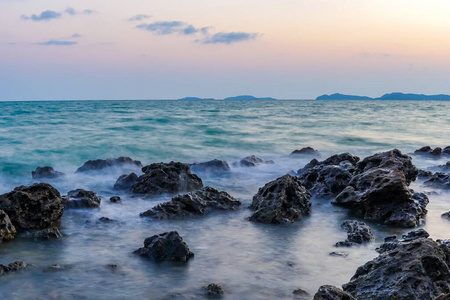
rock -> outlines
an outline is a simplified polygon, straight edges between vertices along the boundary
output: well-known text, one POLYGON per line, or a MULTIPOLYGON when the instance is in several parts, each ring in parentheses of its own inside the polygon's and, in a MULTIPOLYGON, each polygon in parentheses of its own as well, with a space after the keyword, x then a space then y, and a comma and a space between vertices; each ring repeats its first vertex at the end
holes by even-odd
POLYGON ((438 147, 434 149, 429 153, 432 155, 436 156, 440 156, 442 153, 442 149, 439 147, 438 147))
POLYGON ((433 299, 441 294, 450 292, 449 284, 450 280, 450 272, 447 264, 450 252, 446 252, 443 248, 446 245, 441 245, 429 238, 420 236, 427 236, 422 232, 417 231, 410 236, 414 239, 407 239, 403 241, 390 242, 386 250, 380 253, 378 257, 358 268, 355 274, 351 279, 349 283, 343 285, 343 289, 357 299, 372 299, 376 300, 387 299, 433 299))
POLYGON ((147 238, 144 242, 144 247, 139 249, 134 252, 135 253, 150 260, 158 262, 166 261, 177 262, 186 262, 195 255, 189 250, 188 246, 179 235, 177 231, 170 231, 172 232, 167 232, 147 238))
POLYGON ((222 296, 224 293, 222 286, 214 283, 212 283, 203 287, 203 288, 205 291, 205 295, 208 296, 222 296))
POLYGON ((289 223, 297 220, 310 213, 311 202, 310 201, 311 195, 301 184, 297 178, 290 175, 285 175, 277 179, 268 183, 258 191, 254 197, 250 208, 256 211, 248 220, 264 223, 289 223))
POLYGON ((360 158, 347 153, 336 155, 334 155, 321 162, 314 159, 303 168, 298 171, 300 182, 312 193, 321 198, 333 198, 341 192, 346 187, 347 187, 353 175, 356 165, 360 158))
POLYGON ((450 189, 450 174, 448 174, 441 172, 436 172, 426 181, 423 183, 427 186, 435 188, 444 189, 450 189))
POLYGON ((240 160, 239 164, 243 167, 254 167, 258 165, 265 164, 273 164, 275 163, 271 160, 265 161, 264 160, 253 155, 244 158, 240 160))
POLYGON ((171 201, 159 204, 151 209, 140 214, 142 216, 148 216, 157 219, 165 220, 174 218, 205 214, 212 210, 237 210, 242 203, 223 191, 219 191, 210 187, 205 187, 199 190, 174 197, 171 201))
POLYGON ((69 270, 73 268, 75 266, 71 265, 63 265, 55 264, 50 266, 44 269, 44 272, 56 272, 69 270))
POLYGON ((345 241, 340 241, 335 244, 335 247, 351 247, 356 244, 353 242, 351 242, 347 240, 345 241))
POLYGON ((135 172, 128 174, 124 174, 119 177, 113 187, 116 190, 125 190, 130 191, 133 185, 133 184, 137 182, 139 177, 138 176, 135 172))
POLYGON ((21 261, 17 261, 13 263, 11 263, 7 266, 0 264, 0 276, 5 275, 16 272, 30 269, 36 267, 32 264, 29 264, 25 262, 21 261))
POLYGON ((4 241, 10 240, 14 239, 15 235, 17 232, 8 215, 2 210, 0 210, 0 244, 4 241))
POLYGON ((100 217, 97 222, 100 223, 116 223, 119 221, 106 217, 100 217))
POLYGON ((329 254, 330 256, 343 257, 347 257, 348 255, 347 253, 336 251, 331 252, 329 254))
POLYGON ((48 229, 44 229, 36 231, 35 231, 28 235, 30 237, 36 239, 57 239, 62 237, 62 235, 58 228, 46 228, 48 229))
POLYGON ((71 208, 75 209, 82 208, 96 208, 100 207, 101 199, 92 191, 81 189, 77 189, 68 192, 67 196, 62 199, 66 208, 71 208))
POLYGON ((153 196, 166 193, 169 194, 175 194, 183 192, 188 192, 200 189, 203 187, 202 180, 197 175, 192 174, 188 165, 178 162, 172 162, 168 163, 155 163, 142 168, 144 174, 140 176, 137 182, 133 184, 132 189, 133 193, 142 194, 148 196, 153 196))
POLYGON ((194 172, 225 172, 230 171, 230 167, 227 161, 215 159, 210 161, 200 163, 196 163, 190 164, 190 169, 194 172))
POLYGON ((136 167, 141 168, 142 166, 141 162, 136 160, 132 160, 131 158, 127 157, 118 157, 120 158, 104 159, 90 160, 84 163, 81 167, 77 169, 76 173, 92 171, 97 171, 110 167, 136 167))
POLYGON ((289 155, 293 157, 304 156, 320 156, 320 155, 319 151, 314 149, 311 147, 304 147, 299 150, 295 150, 289 155))
POLYGON ((440 216, 442 217, 450 220, 450 210, 449 212, 444 213, 440 216))
POLYGON ((358 221, 354 220, 345 220, 341 226, 341 227, 347 230, 348 241, 356 243, 361 244, 365 242, 370 242, 375 240, 374 236, 371 231, 370 227, 368 226, 363 222, 358 221))
POLYGON ((429 234, 423 229, 416 229, 418 230, 411 231, 406 234, 407 235, 402 235, 402 237, 401 241, 410 241, 421 238, 428 238, 429 236, 429 234))
POLYGON ((418 173, 418 178, 428 178, 432 176, 434 174, 430 171, 423 170, 419 170, 418 173))
POLYGON ((21 186, 17 187, 12 191, 6 194, 0 195, 0 210, 4 210, 9 217, 13 225, 18 229, 42 229, 50 227, 54 224, 59 221, 63 213, 64 209, 61 198, 60 193, 48 183, 36 183, 31 186, 21 186))
POLYGON ((306 290, 299 288, 293 291, 293 293, 294 295, 299 296, 305 296, 303 297, 309 296, 309 294, 306 290))
POLYGON ((421 155, 425 155, 440 156, 442 153, 442 148, 438 147, 434 149, 433 149, 429 146, 425 146, 415 151, 414 154, 421 155))
POLYGON ((450 146, 446 146, 448 147, 445 147, 442 151, 443 154, 447 154, 450 155, 450 146))
POLYGON ((436 298, 433 300, 450 300, 450 293, 446 293, 448 294, 442 294, 440 295, 436 298))
POLYGON ((444 171, 445 172, 450 172, 450 161, 448 161, 445 165, 441 165, 436 168, 438 168, 444 171))
POLYGON ((324 285, 319 288, 318 292, 314 295, 314 300, 355 300, 355 298, 351 296, 351 295, 336 287, 329 285, 324 285))
POLYGON ((122 199, 118 196, 112 196, 114 197, 110 197, 110 202, 115 203, 122 201, 120 200, 122 199))
POLYGON ((35 171, 32 171, 32 178, 35 179, 54 179, 60 177, 65 176, 65 174, 61 172, 56 171, 50 166, 45 166, 43 167, 37 167, 35 171))

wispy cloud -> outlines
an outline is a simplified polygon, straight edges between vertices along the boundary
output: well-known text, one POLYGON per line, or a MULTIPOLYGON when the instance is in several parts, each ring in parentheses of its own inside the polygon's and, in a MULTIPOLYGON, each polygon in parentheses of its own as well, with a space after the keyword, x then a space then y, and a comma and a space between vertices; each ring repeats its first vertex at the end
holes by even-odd
POLYGON ((71 38, 80 38, 83 36, 77 33, 75 33, 71 35, 71 38))
POLYGON ((88 15, 94 14, 97 13, 97 12, 93 10, 87 9, 80 11, 78 11, 71 7, 70 7, 65 10, 66 13, 73 16, 81 14, 88 15))
POLYGON ((197 41, 203 44, 226 44, 228 45, 234 43, 252 40, 256 39, 259 35, 258 33, 236 32, 222 32, 211 35, 209 35, 202 39, 201 39, 197 41))
POLYGON ((132 22, 137 21, 141 21, 147 19, 148 19, 152 16, 144 14, 143 14, 138 14, 134 16, 133 16, 128 19, 128 21, 132 22))
POLYGON ((49 40, 44 42, 38 43, 38 45, 47 46, 70 46, 78 44, 77 42, 64 40, 49 40))
POLYGON ((162 22, 158 22, 147 24, 149 23, 143 23, 136 26, 137 28, 142 29, 153 32, 159 35, 167 35, 175 33, 177 33, 183 30, 187 24, 185 22, 177 21, 164 21, 162 22))
POLYGON ((34 14, 30 16, 23 15, 20 17, 24 20, 41 21, 48 21, 53 19, 57 19, 61 17, 63 15, 60 13, 55 11, 49 10, 47 10, 42 12, 38 15, 34 14))

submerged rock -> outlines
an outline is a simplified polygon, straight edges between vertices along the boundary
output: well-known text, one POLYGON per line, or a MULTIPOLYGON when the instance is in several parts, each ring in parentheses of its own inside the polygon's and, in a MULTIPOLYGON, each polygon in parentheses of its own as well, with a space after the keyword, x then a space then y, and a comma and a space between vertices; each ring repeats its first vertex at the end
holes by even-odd
POLYGON ((62 237, 62 235, 58 228, 46 228, 48 229, 44 229, 32 232, 30 234, 26 235, 31 238, 38 239, 57 239, 62 237))
POLYGON ((8 265, 7 266, 0 264, 0 276, 5 275, 12 273, 29 269, 36 267, 32 264, 29 264, 23 261, 17 261, 13 263, 11 263, 8 265))
POLYGON ((15 239, 14 238, 17 232, 8 215, 2 210, 0 210, 0 244, 4 241, 15 239))
POLYGON ((112 196, 114 197, 110 197, 110 202, 115 203, 122 201, 120 200, 122 199, 118 196, 112 196))
POLYGON ((137 182, 139 177, 138 176, 135 172, 128 174, 124 174, 119 177, 113 187, 116 190, 131 190, 133 184, 137 182))
POLYGON ((305 290, 301 288, 299 288, 293 291, 293 293, 294 295, 299 296, 305 297, 309 296, 309 293, 305 290))
POLYGON ((450 174, 448 174, 440 172, 436 172, 426 181, 423 183, 427 186, 442 189, 450 189, 450 174))
POLYGON ((210 161, 198 163, 189 164, 192 171, 197 172, 225 172, 230 171, 230 167, 227 161, 215 159, 210 161))
POLYGON ((361 244, 365 242, 370 242, 374 240, 375 239, 369 226, 368 226, 363 222, 358 221, 354 220, 345 220, 341 226, 341 227, 347 230, 347 236, 348 236, 347 240, 350 242, 361 244))
POLYGON ((148 216, 156 219, 160 219, 164 220, 178 217, 182 217, 196 215, 202 215, 207 213, 212 210, 237 210, 242 203, 223 191, 219 191, 210 187, 205 187, 199 190, 174 197, 171 201, 159 204, 151 209, 140 214, 142 216, 148 216))
POLYGON ((268 183, 263 187, 259 189, 258 193, 254 196, 250 208, 256 211, 248 220, 264 223, 289 223, 297 220, 310 213, 311 201, 310 203, 311 194, 303 187, 298 179, 290 175, 285 175, 277 179, 268 183))
POLYGON ((18 229, 41 229, 50 227, 55 223, 59 221, 63 213, 64 209, 61 198, 60 193, 48 183, 37 183, 30 186, 21 186, 17 187, 12 191, 6 194, 0 195, 0 210, 4 210, 9 217, 13 225, 18 229))
POLYGON ((50 166, 45 166, 43 167, 37 167, 35 171, 32 171, 32 178, 35 179, 54 179, 60 177, 65 176, 65 174, 61 172, 56 171, 50 166))
POLYGON ((135 253, 150 260, 158 262, 166 261, 179 262, 186 262, 194 255, 189 249, 187 244, 183 240, 176 230, 171 232, 167 232, 147 238, 144 242, 144 247, 139 249, 134 252, 135 253))
POLYGON ((418 178, 428 178, 432 176, 433 174, 433 172, 425 170, 419 170, 418 173, 418 178))
POLYGON ((444 213, 440 216, 442 217, 450 220, 450 210, 449 212, 444 213))
POLYGON ((448 161, 445 165, 441 165, 436 168, 438 168, 445 172, 450 172, 450 161, 448 161))
POLYGON ((213 283, 212 283, 203 287, 203 288, 205 291, 205 295, 208 296, 222 296, 224 293, 223 287, 221 285, 213 283))
POLYGON ((445 154, 450 155, 450 146, 445 147, 442 151, 444 155, 445 154))
POLYGON ((409 238, 402 241, 391 241, 387 246, 383 245, 385 250, 380 253, 378 257, 358 268, 355 274, 349 283, 343 285, 343 289, 357 299, 372 299, 376 300, 393 299, 433 299, 441 294, 449 292, 450 274, 448 266, 448 255, 450 252, 446 252, 445 245, 441 245, 431 239, 426 237, 423 232, 414 232, 409 238))
POLYGON ((273 164, 275 163, 271 160, 264 161, 263 159, 259 158, 254 155, 251 155, 240 160, 239 164, 243 167, 254 167, 258 165, 265 164, 273 164))
POLYGON ((314 300, 354 300, 356 299, 349 294, 338 288, 334 286, 328 285, 324 285, 319 288, 318 292, 314 295, 314 300))
POLYGON ((334 251, 329 253, 330 256, 341 257, 347 257, 348 255, 348 253, 338 251, 334 251))
POLYGON ((298 150, 294 150, 290 155, 291 157, 308 156, 320 156, 320 155, 319 151, 314 149, 315 148, 309 147, 305 147, 298 150))
POLYGON ((153 196, 166 193, 169 194, 176 194, 182 192, 188 192, 200 189, 203 187, 202 180, 196 175, 191 173, 190 167, 186 164, 173 161, 169 163, 155 163, 144 167, 142 170, 145 173, 139 177, 137 182, 133 184, 132 189, 133 192, 139 194, 143 194, 147 196, 153 196))
POLYGON ((110 167, 142 167, 142 165, 140 161, 134 160, 128 157, 118 157, 120 158, 100 159, 94 160, 90 160, 86 162, 80 167, 78 168, 76 172, 78 173, 80 172, 97 171, 110 167))
POLYGON ((429 146, 425 146, 415 151, 414 154, 421 155, 425 155, 440 156, 442 152, 442 149, 439 147, 435 147, 437 148, 433 149, 429 146))
POLYGON ((64 197, 63 201, 66 208, 71 208, 75 209, 82 208, 96 208, 100 207, 101 201, 100 197, 99 197, 92 191, 81 189, 77 189, 75 190, 69 191, 66 197, 64 197))

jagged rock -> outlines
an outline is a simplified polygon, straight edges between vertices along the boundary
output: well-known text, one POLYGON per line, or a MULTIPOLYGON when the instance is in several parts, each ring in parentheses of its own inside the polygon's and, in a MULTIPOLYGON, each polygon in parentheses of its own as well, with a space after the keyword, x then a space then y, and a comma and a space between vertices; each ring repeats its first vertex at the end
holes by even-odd
POLYGON ((188 246, 176 231, 170 231, 172 232, 167 232, 157 235, 155 235, 144 240, 144 247, 139 249, 134 252, 135 253, 150 260, 158 262, 166 261, 179 262, 186 262, 195 255, 189 250, 188 246))
POLYGON ((438 147, 434 149, 433 149, 429 146, 425 146, 415 151, 414 154, 421 155, 425 155, 440 156, 442 152, 442 148, 438 147))
POLYGON ((375 239, 369 226, 368 226, 363 222, 358 221, 354 220, 347 220, 342 223, 341 227, 347 230, 348 241, 356 243, 361 244, 365 242, 370 242, 374 240, 375 239))
POLYGON ((10 240, 14 239, 15 235, 17 232, 8 215, 2 210, 0 210, 0 244, 4 241, 10 240))
POLYGON ((188 165, 178 162, 172 162, 168 163, 155 163, 144 167, 142 170, 144 174, 140 176, 137 182, 133 184, 132 189, 133 192, 139 194, 143 194, 147 196, 152 196, 165 193, 170 194, 175 194, 183 192, 188 192, 197 190, 203 187, 202 180, 197 175, 192 174, 188 165))
POLYGON ((304 147, 299 150, 295 150, 289 155, 293 157, 304 156, 320 156, 320 155, 319 151, 314 149, 315 148, 309 147, 304 147))
POLYGON ((343 285, 343 289, 357 299, 371 299, 375 300, 394 299, 433 299, 442 293, 449 293, 450 272, 447 264, 448 260, 448 252, 444 251, 441 245, 429 238, 423 237, 427 235, 422 232, 418 231, 411 234, 409 238, 402 241, 391 241, 379 255, 378 257, 358 268, 355 274, 349 283, 343 285))
POLYGON ((44 229, 36 231, 33 232, 28 235, 30 238, 39 239, 57 239, 62 237, 62 235, 58 228, 46 228, 48 229, 44 229))
POLYGON ((135 172, 128 174, 124 174, 119 177, 113 187, 116 190, 131 190, 133 184, 137 182, 139 177, 138 176, 135 172))
POLYGON ((110 197, 110 202, 115 203, 122 201, 120 200, 122 199, 118 196, 112 196, 114 197, 110 197))
POLYGON ((90 160, 86 162, 80 167, 78 168, 76 172, 98 171, 109 167, 142 167, 142 165, 140 161, 134 160, 128 157, 118 157, 120 158, 100 159, 94 160, 90 160))
POLYGON ((335 247, 351 247, 356 244, 353 242, 351 242, 347 240, 345 241, 340 241, 335 244, 335 247))
POLYGON ((336 287, 329 285, 324 285, 319 288, 318 292, 314 295, 314 300, 355 300, 355 298, 351 296, 351 295, 336 287))
POLYGON ((200 190, 181 195, 174 197, 171 201, 159 204, 151 209, 140 214, 142 216, 148 216, 156 219, 160 219, 164 220, 178 217, 182 217, 205 214, 212 210, 237 210, 242 203, 223 191, 219 191, 210 187, 205 187, 200 190))
POLYGON ((263 223, 287 223, 295 221, 310 213, 311 202, 310 201, 311 195, 301 184, 297 178, 290 175, 285 175, 277 179, 268 183, 258 191, 254 197, 250 208, 256 211, 250 218, 250 221, 255 221, 263 223))
POLYGON ((450 161, 448 161, 445 165, 441 165, 436 168, 438 168, 445 172, 450 172, 450 161))
POLYGON ((205 291, 205 295, 208 296, 222 296, 224 293, 224 291, 221 285, 213 283, 212 283, 203 287, 203 288, 205 291))
POLYGON ((321 162, 314 159, 303 168, 298 171, 300 182, 311 192, 317 196, 323 198, 331 198, 337 195, 346 187, 347 187, 353 175, 356 164, 359 160, 359 157, 346 153, 334 155, 321 162))
POLYGON ((81 189, 77 189, 68 192, 67 196, 62 199, 66 208, 72 208, 76 209, 81 208, 96 208, 100 207, 101 199, 92 191, 85 190, 81 189))
POLYGON ((442 189, 450 189, 450 174, 448 174, 440 172, 436 172, 426 181, 423 183, 427 186, 442 189))
POLYGON ((442 294, 440 295, 436 298, 433 300, 450 300, 450 293, 446 293, 448 294, 442 294))
POLYGON ((6 194, 0 195, 0 210, 4 210, 9 217, 13 225, 18 229, 40 229, 47 228, 59 221, 63 213, 64 209, 61 198, 60 193, 48 183, 37 183, 30 186, 21 186, 17 187, 12 191, 6 194))
POLYGON ((197 163, 190 164, 190 169, 194 172, 225 172, 230 171, 230 167, 227 161, 215 159, 210 161, 205 162, 197 163))
POLYGON ((35 179, 52 179, 60 177, 65 176, 65 174, 61 172, 56 171, 50 166, 45 166, 43 167, 37 167, 35 171, 32 171, 32 178, 35 179))
POLYGON ((418 173, 418 178, 428 178, 432 176, 433 174, 433 172, 425 170, 419 170, 418 173))
POLYGON ((32 264, 29 264, 23 261, 17 261, 13 263, 11 263, 8 265, 7 266, 0 264, 0 276, 5 275, 12 273, 29 269, 36 267, 32 264))
POLYGON ((329 254, 330 256, 341 257, 347 257, 348 255, 347 253, 336 251, 331 252, 329 254))
POLYGON ((411 231, 406 234, 407 235, 402 235, 402 237, 401 241, 410 241, 421 238, 428 238, 429 236, 428 232, 427 232, 423 229, 416 229, 418 230, 411 231))
POLYGON ((264 161, 263 159, 259 158, 254 155, 251 155, 240 160, 239 164, 243 167, 252 167, 263 164, 273 164, 275 163, 271 160, 264 161))

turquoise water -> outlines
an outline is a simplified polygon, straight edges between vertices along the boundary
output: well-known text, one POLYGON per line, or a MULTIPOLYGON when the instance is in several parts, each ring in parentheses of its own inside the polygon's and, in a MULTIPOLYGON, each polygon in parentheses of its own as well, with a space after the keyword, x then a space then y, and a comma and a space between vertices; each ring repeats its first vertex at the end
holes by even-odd
MULTIPOLYGON (((246 208, 259 187, 291 170, 297 170, 307 163, 309 159, 290 159, 289 152, 310 145, 326 156, 343 151, 362 156, 394 148, 410 153, 425 144, 433 147, 450 145, 450 102, 428 101, 128 101, 51 101, 45 102, 0 102, 0 193, 8 192, 16 186, 32 184, 31 173, 37 166, 49 165, 67 174, 66 178, 50 182, 63 193, 76 188, 91 189, 104 198, 99 210, 66 211, 61 222, 62 240, 38 242, 18 238, 0 246, 0 263, 6 264, 15 260, 24 260, 38 266, 35 270, 10 276, 0 277, 0 296, 4 299, 119 299, 132 298, 171 299, 177 296, 181 299, 193 299, 201 296, 200 286, 216 281, 224 286, 227 299, 293 299, 293 289, 302 288, 313 294, 321 284, 341 285, 349 280, 358 266, 376 256, 375 248, 385 235, 404 232, 373 224, 378 241, 370 245, 344 250, 350 255, 346 258, 328 256, 334 243, 346 237, 338 225, 349 216, 348 212, 320 200, 314 200, 311 216, 297 223, 285 226, 271 226, 245 221, 251 212, 246 208), (110 170, 98 175, 73 174, 88 159, 128 156, 146 163, 172 160, 186 162, 202 161, 218 158, 232 162, 251 154, 274 160, 276 164, 250 168, 234 168, 228 177, 199 174, 206 184, 225 190, 243 202, 242 209, 237 212, 216 214, 206 217, 175 221, 152 221, 140 218, 139 213, 168 198, 164 197, 148 200, 121 195, 124 199, 121 205, 110 204, 107 199, 114 194, 112 186, 122 170, 110 170), (178 230, 195 254, 195 258, 186 265, 153 264, 131 254, 143 243, 144 238, 169 230, 178 230), (72 266, 67 270, 54 273, 43 273, 44 268, 55 263, 72 266), (121 221, 118 225, 95 224, 102 215, 121 221), (116 272, 108 269, 106 264, 118 264, 116 272)), ((430 195, 429 213, 424 227, 436 238, 449 238, 450 222, 441 219, 440 214, 449 210, 448 193, 438 191, 430 195)), ((414 163, 422 169, 445 163, 445 159, 437 160, 414 157, 414 163)), ((412 186, 418 190, 427 190, 418 182, 412 186)))

